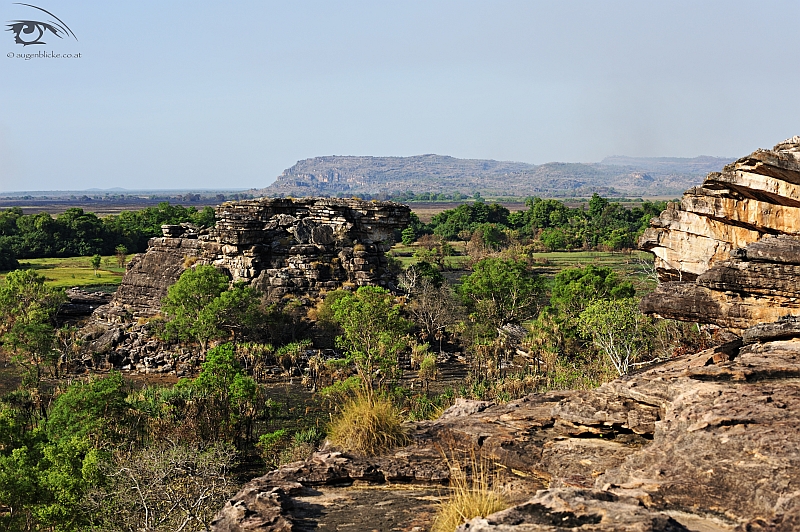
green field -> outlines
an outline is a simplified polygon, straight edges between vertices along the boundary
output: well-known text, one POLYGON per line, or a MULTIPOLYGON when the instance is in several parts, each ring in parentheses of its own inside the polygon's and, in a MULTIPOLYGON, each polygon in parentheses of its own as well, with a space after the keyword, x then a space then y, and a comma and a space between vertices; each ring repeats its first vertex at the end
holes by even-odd
MULTIPOLYGON (((584 267, 590 264, 610 267, 631 279, 638 291, 651 291, 656 283, 646 277, 643 264, 652 264, 652 255, 646 252, 619 253, 586 251, 574 252, 545 252, 533 254, 538 272, 547 277, 552 277, 560 270, 573 267, 584 267)), ((90 265, 90 257, 30 259, 20 261, 21 267, 34 269, 44 276, 48 285, 63 288, 80 287, 84 288, 105 287, 111 288, 120 284, 125 269, 119 267, 115 256, 105 256, 96 277, 90 265)), ((391 254, 406 268, 417 261, 413 256, 416 246, 405 246, 397 243, 392 249, 391 254)), ((464 253, 464 242, 452 242, 458 255, 446 258, 447 267, 459 270, 468 258, 464 253)), ((5 276, 1 273, 0 280, 5 276)))
MULTIPOLYGON (((104 256, 96 276, 90 264, 90 257, 50 258, 20 260, 20 268, 33 269, 45 277, 46 283, 51 286, 61 288, 81 287, 88 288, 114 287, 120 284, 125 268, 120 268, 115 256, 104 256)), ((0 274, 0 278, 4 278, 5 274, 0 274)), ((130 259, 133 255, 129 255, 126 260, 130 259)))
MULTIPOLYGON (((569 251, 567 252, 550 252, 532 253, 536 264, 535 268, 540 274, 552 279, 558 271, 568 268, 581 268, 591 264, 600 267, 610 267, 633 282, 638 291, 650 292, 656 285, 655 279, 649 279, 646 271, 652 267, 653 258, 650 253, 642 251, 634 251, 630 253, 589 251, 569 251)), ((409 246, 398 244, 392 247, 391 253, 405 268, 417 262, 413 255, 418 246, 413 245, 409 246)), ((450 242, 458 255, 446 258, 445 263, 449 268, 456 270, 462 268, 464 263, 470 258, 465 255, 465 242, 450 242)))

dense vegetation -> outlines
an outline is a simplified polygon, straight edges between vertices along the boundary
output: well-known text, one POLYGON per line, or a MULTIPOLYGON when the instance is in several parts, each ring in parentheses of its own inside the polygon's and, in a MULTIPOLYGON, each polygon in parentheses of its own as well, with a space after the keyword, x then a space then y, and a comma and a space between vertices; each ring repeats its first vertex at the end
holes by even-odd
POLYGON ((512 239, 530 239, 541 250, 550 251, 584 249, 618 250, 635 247, 637 238, 644 230, 651 219, 664 209, 666 203, 644 201, 640 207, 629 208, 594 194, 588 203, 588 209, 570 208, 558 200, 534 197, 526 200, 527 210, 512 212, 497 203, 487 204, 483 202, 467 203, 434 216, 429 224, 422 224, 417 221, 403 233, 403 241, 408 244, 425 234, 433 234, 448 242, 457 239, 468 241, 473 238, 491 248, 497 249, 507 244, 512 239))
POLYGON ((505 207, 478 202, 442 213, 427 225, 416 220, 403 236, 414 239, 415 260, 400 273, 396 292, 371 286, 329 292, 318 299, 272 299, 248 286, 232 284, 225 273, 210 266, 192 264, 169 290, 158 318, 138 324, 165 350, 181 347, 202 355, 202 364, 175 385, 134 386, 118 373, 78 377, 67 371, 84 345, 77 331, 56 321, 57 311, 65 296, 32 270, 11 271, 0 284, 0 342, 3 356, 12 358, 24 377, 17 389, 0 397, 0 530, 206 530, 212 515, 248 476, 286 462, 307 458, 324 437, 352 453, 371 454, 408 441, 403 421, 435 417, 458 396, 503 402, 544 390, 594 387, 641 364, 705 346, 709 340, 703 333, 684 325, 642 316, 637 307, 644 281, 595 263, 563 268, 552 274, 536 252, 545 247, 547 230, 559 231, 577 248, 620 248, 613 239, 630 243, 657 205, 628 210, 595 195, 586 210, 572 209, 554 200, 530 199, 527 211, 512 214, 505 207), (441 383, 443 364, 457 364, 467 376, 441 383), (296 397, 289 396, 290 382, 312 401, 303 413, 296 397), (451 272, 449 257, 460 252, 465 271, 451 272), (274 387, 276 369, 285 377, 277 400, 274 387), (453 362, 453 352, 464 362, 453 362))
POLYGON ((80 208, 71 208, 54 218, 48 213, 25 215, 19 207, 0 211, 0 270, 15 269, 17 259, 103 255, 114 255, 120 246, 133 253, 143 252, 150 238, 161 235, 161 225, 188 222, 207 227, 214 225, 214 209, 208 206, 199 211, 195 208, 169 204, 165 202, 155 207, 150 207, 136 211, 125 211, 117 215, 111 215, 101 218, 80 208))

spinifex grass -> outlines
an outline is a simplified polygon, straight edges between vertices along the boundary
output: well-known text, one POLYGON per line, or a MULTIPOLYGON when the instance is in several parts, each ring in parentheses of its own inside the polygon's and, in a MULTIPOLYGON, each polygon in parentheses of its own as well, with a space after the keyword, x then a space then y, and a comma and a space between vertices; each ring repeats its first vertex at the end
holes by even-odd
POLYGON ((480 516, 484 517, 507 508, 508 504, 504 497, 502 492, 496 485, 496 477, 491 470, 488 460, 484 458, 477 458, 474 454, 461 461, 454 459, 448 460, 450 471, 450 497, 441 503, 438 510, 430 532, 453 532, 457 527, 470 519, 480 516))
POLYGON ((398 408, 388 399, 380 397, 370 397, 366 394, 360 393, 345 403, 340 412, 331 422, 328 432, 329 439, 336 446, 346 451, 365 456, 374 455, 391 448, 405 444, 408 440, 407 432, 398 408))

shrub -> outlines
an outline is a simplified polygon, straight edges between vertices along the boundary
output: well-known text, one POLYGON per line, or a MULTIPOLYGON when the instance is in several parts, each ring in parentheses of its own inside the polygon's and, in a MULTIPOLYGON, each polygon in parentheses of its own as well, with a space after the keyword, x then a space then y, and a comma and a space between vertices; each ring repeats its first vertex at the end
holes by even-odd
POLYGON ((343 380, 338 380, 334 382, 329 386, 325 387, 320 390, 320 396, 323 398, 328 400, 332 403, 343 403, 355 395, 357 391, 361 389, 361 379, 357 376, 353 375, 343 380))
POLYGON ((438 375, 438 368, 436 356, 433 354, 427 354, 421 362, 418 374, 418 378, 425 384, 426 392, 428 388, 430 380, 435 380, 438 375))
POLYGON ((443 412, 453 404, 454 397, 454 393, 452 389, 448 389, 443 393, 436 395, 432 398, 425 394, 416 394, 408 397, 405 404, 405 408, 408 412, 408 417, 411 421, 430 420, 439 418, 443 412))
POLYGON ((316 427, 309 428, 295 433, 289 446, 280 454, 280 463, 288 463, 305 460, 311 457, 317 447, 318 443, 324 439, 325 435, 321 430, 316 427))
POLYGON ((456 461, 450 463, 450 479, 451 495, 447 500, 441 503, 431 528, 431 532, 452 532, 460 525, 470 519, 480 516, 484 517, 509 507, 501 491, 493 485, 491 474, 486 460, 477 459, 473 456, 463 464, 456 461), (470 479, 466 473, 469 469, 472 474, 470 479))
POLYGON ((408 440, 406 429, 402 424, 402 419, 399 411, 389 399, 375 396, 369 397, 364 394, 359 394, 344 405, 339 415, 332 422, 328 430, 329 438, 334 445, 346 451, 365 456, 374 455, 391 448, 405 444, 408 440))
POLYGON ((284 445, 288 432, 284 429, 280 429, 275 431, 260 435, 258 443, 256 447, 268 468, 276 467, 280 462, 280 448, 284 445))

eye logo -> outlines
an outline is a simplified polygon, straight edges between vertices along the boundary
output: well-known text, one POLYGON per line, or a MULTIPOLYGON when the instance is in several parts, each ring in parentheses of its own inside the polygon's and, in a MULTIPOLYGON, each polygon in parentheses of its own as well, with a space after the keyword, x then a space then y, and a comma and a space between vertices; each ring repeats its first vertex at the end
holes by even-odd
POLYGON ((41 11, 54 18, 57 21, 50 20, 47 22, 32 20, 19 20, 9 21, 8 28, 14 35, 16 44, 20 44, 24 46, 40 44, 46 44, 46 42, 41 40, 49 32, 59 38, 63 38, 63 35, 72 36, 77 42, 77 37, 66 24, 53 14, 46 10, 29 4, 19 3, 15 5, 23 5, 41 11))

